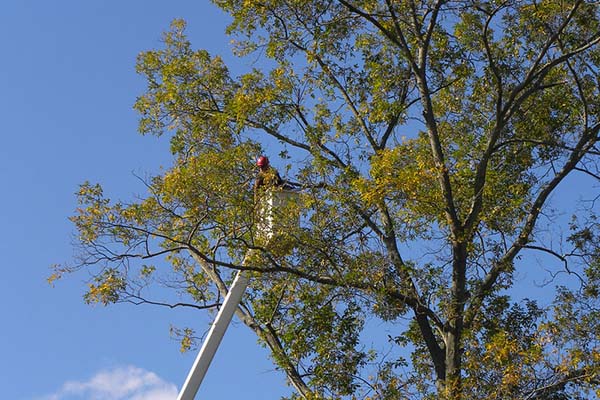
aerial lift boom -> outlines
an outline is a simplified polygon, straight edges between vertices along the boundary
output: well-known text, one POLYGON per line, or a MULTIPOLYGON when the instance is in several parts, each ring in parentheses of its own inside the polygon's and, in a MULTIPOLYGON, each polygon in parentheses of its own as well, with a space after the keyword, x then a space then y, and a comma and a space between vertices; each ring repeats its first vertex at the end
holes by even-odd
POLYGON ((238 307, 249 281, 248 271, 239 270, 237 274, 209 332, 178 396, 177 400, 193 400, 221 341, 237 307, 238 307))

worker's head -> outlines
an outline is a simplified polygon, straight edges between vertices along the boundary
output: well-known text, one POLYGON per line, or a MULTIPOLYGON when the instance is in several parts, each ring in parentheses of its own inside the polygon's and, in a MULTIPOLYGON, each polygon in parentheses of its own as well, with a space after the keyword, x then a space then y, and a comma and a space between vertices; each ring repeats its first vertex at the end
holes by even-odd
POLYGON ((264 169, 268 167, 269 165, 269 161, 267 157, 265 156, 260 156, 257 161, 256 164, 260 169, 264 169))

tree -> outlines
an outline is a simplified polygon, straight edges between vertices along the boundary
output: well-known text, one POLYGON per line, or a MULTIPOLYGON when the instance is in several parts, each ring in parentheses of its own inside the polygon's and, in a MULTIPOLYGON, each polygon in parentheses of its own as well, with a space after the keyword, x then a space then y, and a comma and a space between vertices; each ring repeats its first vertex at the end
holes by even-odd
MULTIPOLYGON (((193 48, 185 34, 185 22, 174 21, 161 49, 144 52, 138 57, 137 70, 148 79, 147 91, 137 99, 141 133, 170 137, 173 165, 161 175, 147 178, 148 195, 132 203, 108 200, 99 184, 83 183, 78 194, 81 206, 72 218, 79 232, 80 259, 74 265, 58 266, 52 278, 84 268, 95 274, 85 298, 89 302, 159 302, 146 298, 146 287, 161 283, 188 300, 163 304, 209 309, 217 307, 235 270, 252 270, 254 281, 236 315, 261 339, 296 390, 294 398, 403 399, 585 399, 600 389, 599 269, 600 229, 594 202, 582 203, 569 221, 549 201, 570 175, 598 183, 600 146, 600 11, 596 3, 578 0, 512 1, 266 0, 262 1, 214 0, 233 20, 227 31, 235 38, 235 54, 260 66, 234 77, 221 58, 193 48), (252 191, 253 161, 267 149, 281 152, 271 159, 302 187, 296 206, 302 216, 299 226, 292 225, 275 240, 265 241, 257 230, 255 201, 252 191), (531 299, 515 289, 524 273, 534 274, 536 261, 544 263, 547 299, 531 299), (393 333, 372 346, 360 336, 372 320, 384 321, 393 333)), ((194 331, 184 328, 182 346, 189 348, 194 331)), ((294 211, 279 210, 282 221, 294 211)))

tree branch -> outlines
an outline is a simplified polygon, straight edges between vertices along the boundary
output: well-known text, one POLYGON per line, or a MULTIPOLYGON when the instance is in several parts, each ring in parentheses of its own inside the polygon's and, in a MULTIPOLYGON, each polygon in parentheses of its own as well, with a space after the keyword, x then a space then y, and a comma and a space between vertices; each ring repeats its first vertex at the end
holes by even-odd
POLYGON ((179 303, 170 303, 160 302, 148 300, 138 295, 126 293, 126 298, 122 301, 130 303, 137 305, 145 304, 156 305, 171 308, 171 309, 181 307, 194 308, 199 310, 203 310, 217 307, 221 305, 221 303, 216 303, 205 305, 199 305, 195 304, 178 302, 179 303))
POLYGON ((592 148, 597 141, 597 135, 600 128, 600 124, 590 128, 586 129, 568 160, 563 167, 549 182, 545 184, 532 204, 524 225, 521 230, 517 238, 502 257, 494 264, 488 273, 483 279, 473 297, 468 312, 468 323, 465 322, 466 326, 471 323, 483 301, 493 287, 501 273, 506 270, 507 266, 512 265, 513 260, 526 245, 529 242, 531 234, 543 207, 550 195, 564 178, 573 170, 586 153, 588 149, 592 148))
POLYGON ((593 369, 587 368, 583 368, 567 374, 561 379, 553 383, 536 389, 530 392, 523 400, 542 400, 547 399, 554 393, 556 393, 564 389, 567 384, 585 380, 589 381, 597 385, 600 384, 600 380, 598 378, 598 374, 593 369))

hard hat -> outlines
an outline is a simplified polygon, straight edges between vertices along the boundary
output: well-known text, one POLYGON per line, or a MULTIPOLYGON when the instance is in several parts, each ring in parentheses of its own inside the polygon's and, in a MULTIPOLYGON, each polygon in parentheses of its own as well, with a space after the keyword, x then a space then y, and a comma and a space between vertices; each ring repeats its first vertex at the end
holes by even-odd
POLYGON ((260 156, 257 161, 256 164, 256 165, 260 167, 267 166, 269 165, 269 161, 267 157, 265 156, 260 156))

